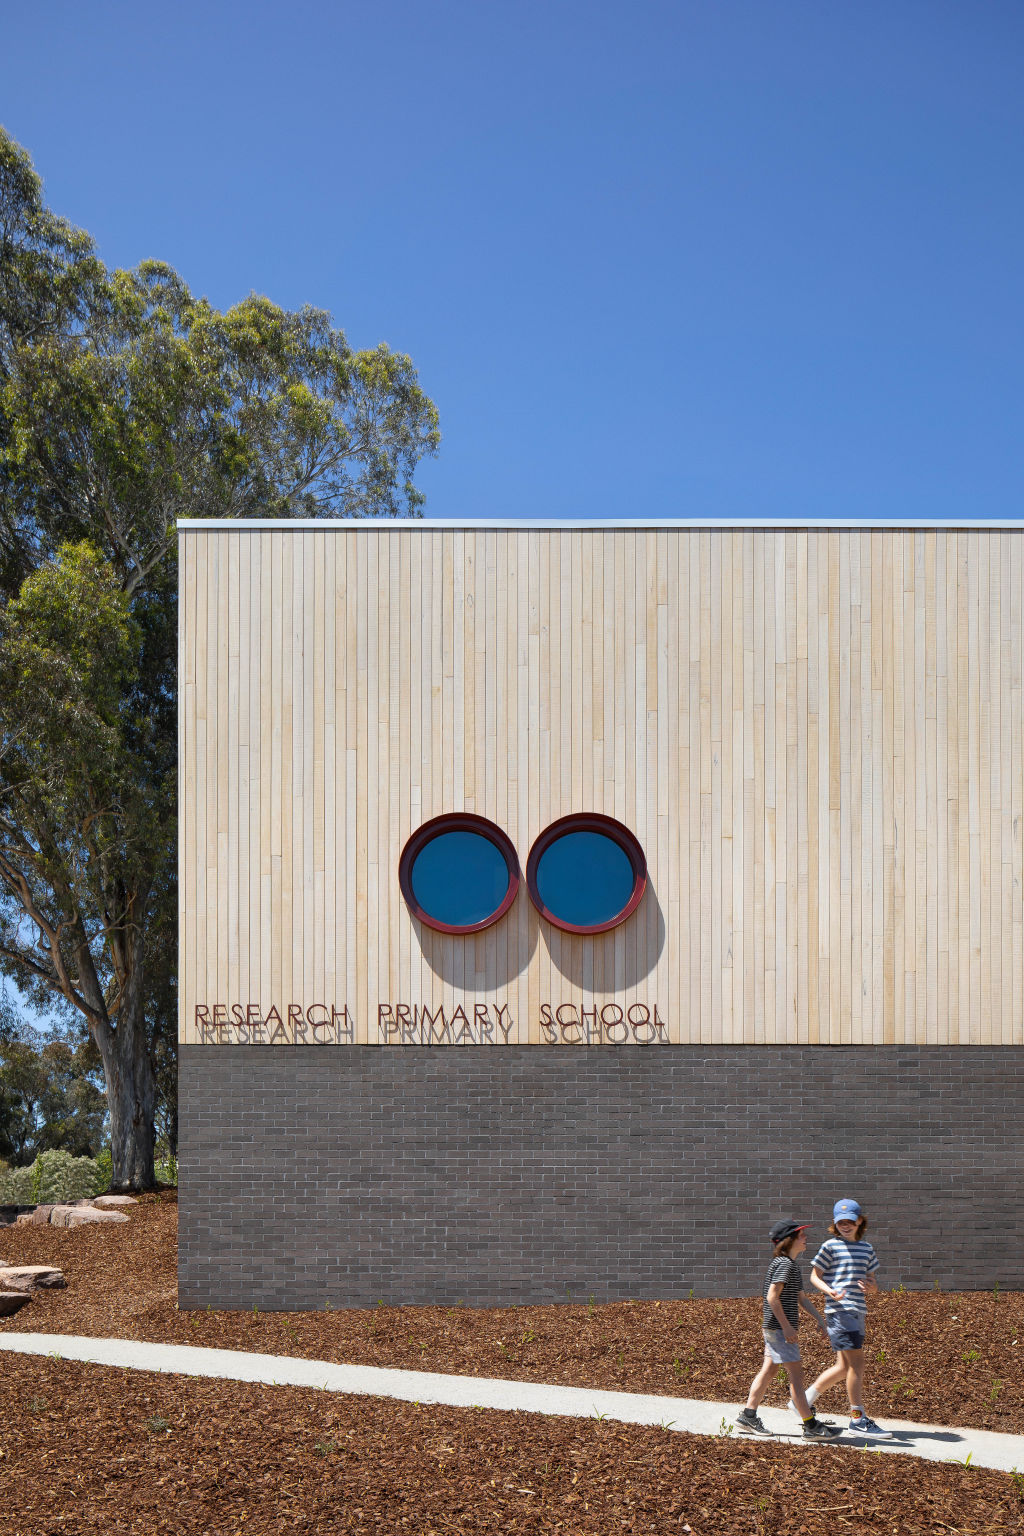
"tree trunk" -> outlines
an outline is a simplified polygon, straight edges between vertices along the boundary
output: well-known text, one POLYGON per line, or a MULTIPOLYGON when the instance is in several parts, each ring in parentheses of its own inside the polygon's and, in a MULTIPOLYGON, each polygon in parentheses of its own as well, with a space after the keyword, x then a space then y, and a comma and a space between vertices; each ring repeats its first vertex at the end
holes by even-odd
POLYGON ((127 998, 116 1029, 104 1031, 98 1042, 103 1061, 111 1126, 112 1192, 137 1192, 155 1189, 154 1150, 154 1124, 156 1084, 150 1060, 144 1020, 139 1006, 132 1007, 127 998))

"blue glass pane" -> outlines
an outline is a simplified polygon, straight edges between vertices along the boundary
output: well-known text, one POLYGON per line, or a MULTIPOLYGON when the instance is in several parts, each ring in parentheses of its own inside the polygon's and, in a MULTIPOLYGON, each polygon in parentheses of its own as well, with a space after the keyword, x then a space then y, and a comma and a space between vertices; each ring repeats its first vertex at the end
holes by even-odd
POLYGON ((544 905, 556 918, 580 927, 596 926, 610 921, 626 906, 633 892, 634 876, 630 859, 618 843, 599 831, 570 831, 552 843, 542 854, 537 867, 537 886, 544 905))
POLYGON ((476 832, 460 830, 442 833, 426 844, 415 858, 410 875, 414 895, 422 910, 437 921, 453 927, 467 927, 483 921, 495 912, 506 896, 509 884, 508 868, 501 852, 493 842, 476 832))

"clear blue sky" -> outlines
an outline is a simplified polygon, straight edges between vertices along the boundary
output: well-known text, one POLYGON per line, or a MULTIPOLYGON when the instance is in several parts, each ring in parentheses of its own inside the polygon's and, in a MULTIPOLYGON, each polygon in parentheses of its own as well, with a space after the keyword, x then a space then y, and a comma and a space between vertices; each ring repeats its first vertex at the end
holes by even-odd
POLYGON ((355 347, 386 342, 411 355, 441 412, 444 446, 419 475, 433 517, 1010 517, 1023 513, 1024 9, 1019 0, 616 0, 315 0, 142 4, 42 0, 5 7, 0 121, 33 155, 52 206, 92 232, 110 265, 160 256, 221 307, 256 288, 287 307, 309 302, 330 309, 355 347))

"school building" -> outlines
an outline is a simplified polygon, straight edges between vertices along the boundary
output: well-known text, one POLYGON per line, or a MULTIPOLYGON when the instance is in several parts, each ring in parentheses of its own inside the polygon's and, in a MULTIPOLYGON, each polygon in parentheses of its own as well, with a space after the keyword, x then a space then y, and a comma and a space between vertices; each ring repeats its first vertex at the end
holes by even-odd
POLYGON ((852 1194, 867 1210, 886 1285, 1024 1289, 1024 532, 1019 526, 587 524, 186 520, 180 525, 180 1305, 296 1309, 402 1303, 491 1304, 753 1292, 760 1282, 771 1221, 792 1213, 823 1237, 835 1197, 852 1194))

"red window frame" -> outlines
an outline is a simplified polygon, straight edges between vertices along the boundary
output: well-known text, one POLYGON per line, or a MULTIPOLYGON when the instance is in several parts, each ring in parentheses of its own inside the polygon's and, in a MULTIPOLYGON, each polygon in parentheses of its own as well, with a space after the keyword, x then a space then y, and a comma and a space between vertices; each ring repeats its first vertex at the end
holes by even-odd
POLYGON ((570 813, 552 823, 539 834, 530 851, 526 869, 526 882, 531 900, 540 915, 554 926, 565 932, 582 935, 601 934, 619 926, 635 911, 643 897, 647 883, 647 865, 644 850, 635 835, 620 822, 602 813, 570 813), (552 844, 569 832, 592 831, 602 834, 617 844, 628 857, 633 873, 633 890, 625 906, 609 920, 596 925, 575 925, 561 918, 547 908, 540 895, 537 878, 540 859, 552 844))
POLYGON ((516 850, 508 836, 495 824, 486 818, 472 813, 446 813, 431 819, 416 830, 405 844, 399 863, 399 883, 404 898, 413 916, 431 930, 450 935, 468 935, 484 930, 500 920, 514 904, 521 881, 521 871, 516 850), (469 831, 486 838, 495 845, 504 859, 509 875, 508 889, 499 907, 484 919, 472 925, 451 925, 443 922, 425 911, 416 899, 412 884, 412 870, 416 859, 425 846, 442 834, 457 831, 469 831))

